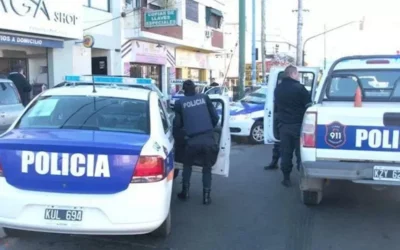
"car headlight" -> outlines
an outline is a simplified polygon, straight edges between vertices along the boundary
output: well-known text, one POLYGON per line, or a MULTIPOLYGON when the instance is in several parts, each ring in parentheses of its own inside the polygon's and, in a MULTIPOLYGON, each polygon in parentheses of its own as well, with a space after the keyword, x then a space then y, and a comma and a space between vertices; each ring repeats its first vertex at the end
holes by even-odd
POLYGON ((251 115, 249 114, 240 114, 242 115, 238 115, 230 116, 230 120, 242 120, 251 119, 251 115))

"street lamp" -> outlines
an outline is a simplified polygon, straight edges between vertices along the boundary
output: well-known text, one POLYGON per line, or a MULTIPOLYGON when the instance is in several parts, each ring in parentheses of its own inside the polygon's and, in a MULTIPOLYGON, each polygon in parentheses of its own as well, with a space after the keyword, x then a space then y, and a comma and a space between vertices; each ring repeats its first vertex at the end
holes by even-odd
POLYGON ((352 21, 344 24, 325 31, 316 35, 310 37, 306 39, 303 45, 303 58, 302 63, 303 61, 303 66, 305 66, 305 58, 306 52, 305 54, 305 49, 307 42, 322 35, 326 35, 328 33, 342 28, 353 24, 355 23, 359 23, 359 30, 363 30, 364 29, 365 17, 363 17, 362 20, 358 21, 352 21))

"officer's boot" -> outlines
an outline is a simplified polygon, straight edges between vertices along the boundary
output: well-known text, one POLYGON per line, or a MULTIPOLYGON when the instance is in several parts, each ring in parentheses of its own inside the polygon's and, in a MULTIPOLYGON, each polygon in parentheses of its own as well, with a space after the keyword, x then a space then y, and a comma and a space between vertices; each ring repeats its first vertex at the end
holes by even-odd
POLYGON ((277 157, 273 157, 273 158, 270 164, 264 167, 265 170, 271 170, 276 169, 278 168, 278 164, 279 158, 277 157))
POLYGON ((189 189, 190 185, 188 184, 184 184, 186 183, 182 184, 182 191, 178 194, 178 198, 183 201, 186 201, 189 197, 189 189))
POLYGON ((210 205, 211 203, 210 191, 212 190, 208 189, 204 188, 206 189, 203 189, 203 204, 206 205, 210 205))

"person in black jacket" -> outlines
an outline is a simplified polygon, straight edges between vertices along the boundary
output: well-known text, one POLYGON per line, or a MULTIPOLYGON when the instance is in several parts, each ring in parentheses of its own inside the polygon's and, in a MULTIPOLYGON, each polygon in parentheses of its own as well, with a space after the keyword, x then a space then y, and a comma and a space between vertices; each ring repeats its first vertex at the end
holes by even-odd
POLYGON ((308 104, 311 103, 311 96, 307 90, 299 81, 299 74, 296 67, 290 65, 285 70, 285 75, 280 84, 276 88, 274 93, 275 97, 275 102, 277 109, 277 113, 279 121, 279 129, 281 144, 281 168, 284 177, 282 184, 287 187, 291 186, 290 175, 293 166, 292 161, 294 151, 296 154, 297 162, 299 168, 300 160, 300 135, 303 118, 308 104))
POLYGON ((23 68, 18 65, 13 68, 13 72, 9 73, 8 79, 12 81, 17 89, 19 94, 21 98, 22 104, 25 106, 29 103, 30 99, 30 92, 32 91, 32 87, 27 80, 23 73, 23 68))
POLYGON ((178 198, 186 201, 189 197, 189 191, 192 169, 195 159, 201 159, 203 166, 203 204, 208 205, 211 203, 210 193, 211 189, 211 173, 218 149, 214 136, 214 128, 217 126, 219 119, 217 112, 209 97, 204 94, 196 94, 195 85, 192 80, 186 80, 183 84, 183 88, 185 96, 177 101, 174 106, 175 115, 173 124, 174 130, 174 136, 178 137, 183 135, 176 130, 184 130, 186 146, 185 149, 185 154, 183 158, 182 191, 178 194, 178 198))

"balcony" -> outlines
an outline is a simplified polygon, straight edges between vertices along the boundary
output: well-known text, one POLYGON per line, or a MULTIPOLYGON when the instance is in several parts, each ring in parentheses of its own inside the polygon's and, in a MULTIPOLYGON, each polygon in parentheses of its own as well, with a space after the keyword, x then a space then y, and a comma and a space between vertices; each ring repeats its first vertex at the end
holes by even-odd
POLYGON ((141 8, 133 11, 133 13, 124 18, 124 27, 125 39, 131 39, 147 41, 155 43, 163 43, 171 46, 192 48, 190 49, 212 52, 222 51, 223 47, 223 33, 217 30, 209 29, 198 23, 193 22, 189 20, 183 20, 181 16, 180 9, 170 9, 155 11, 145 8, 141 8))

